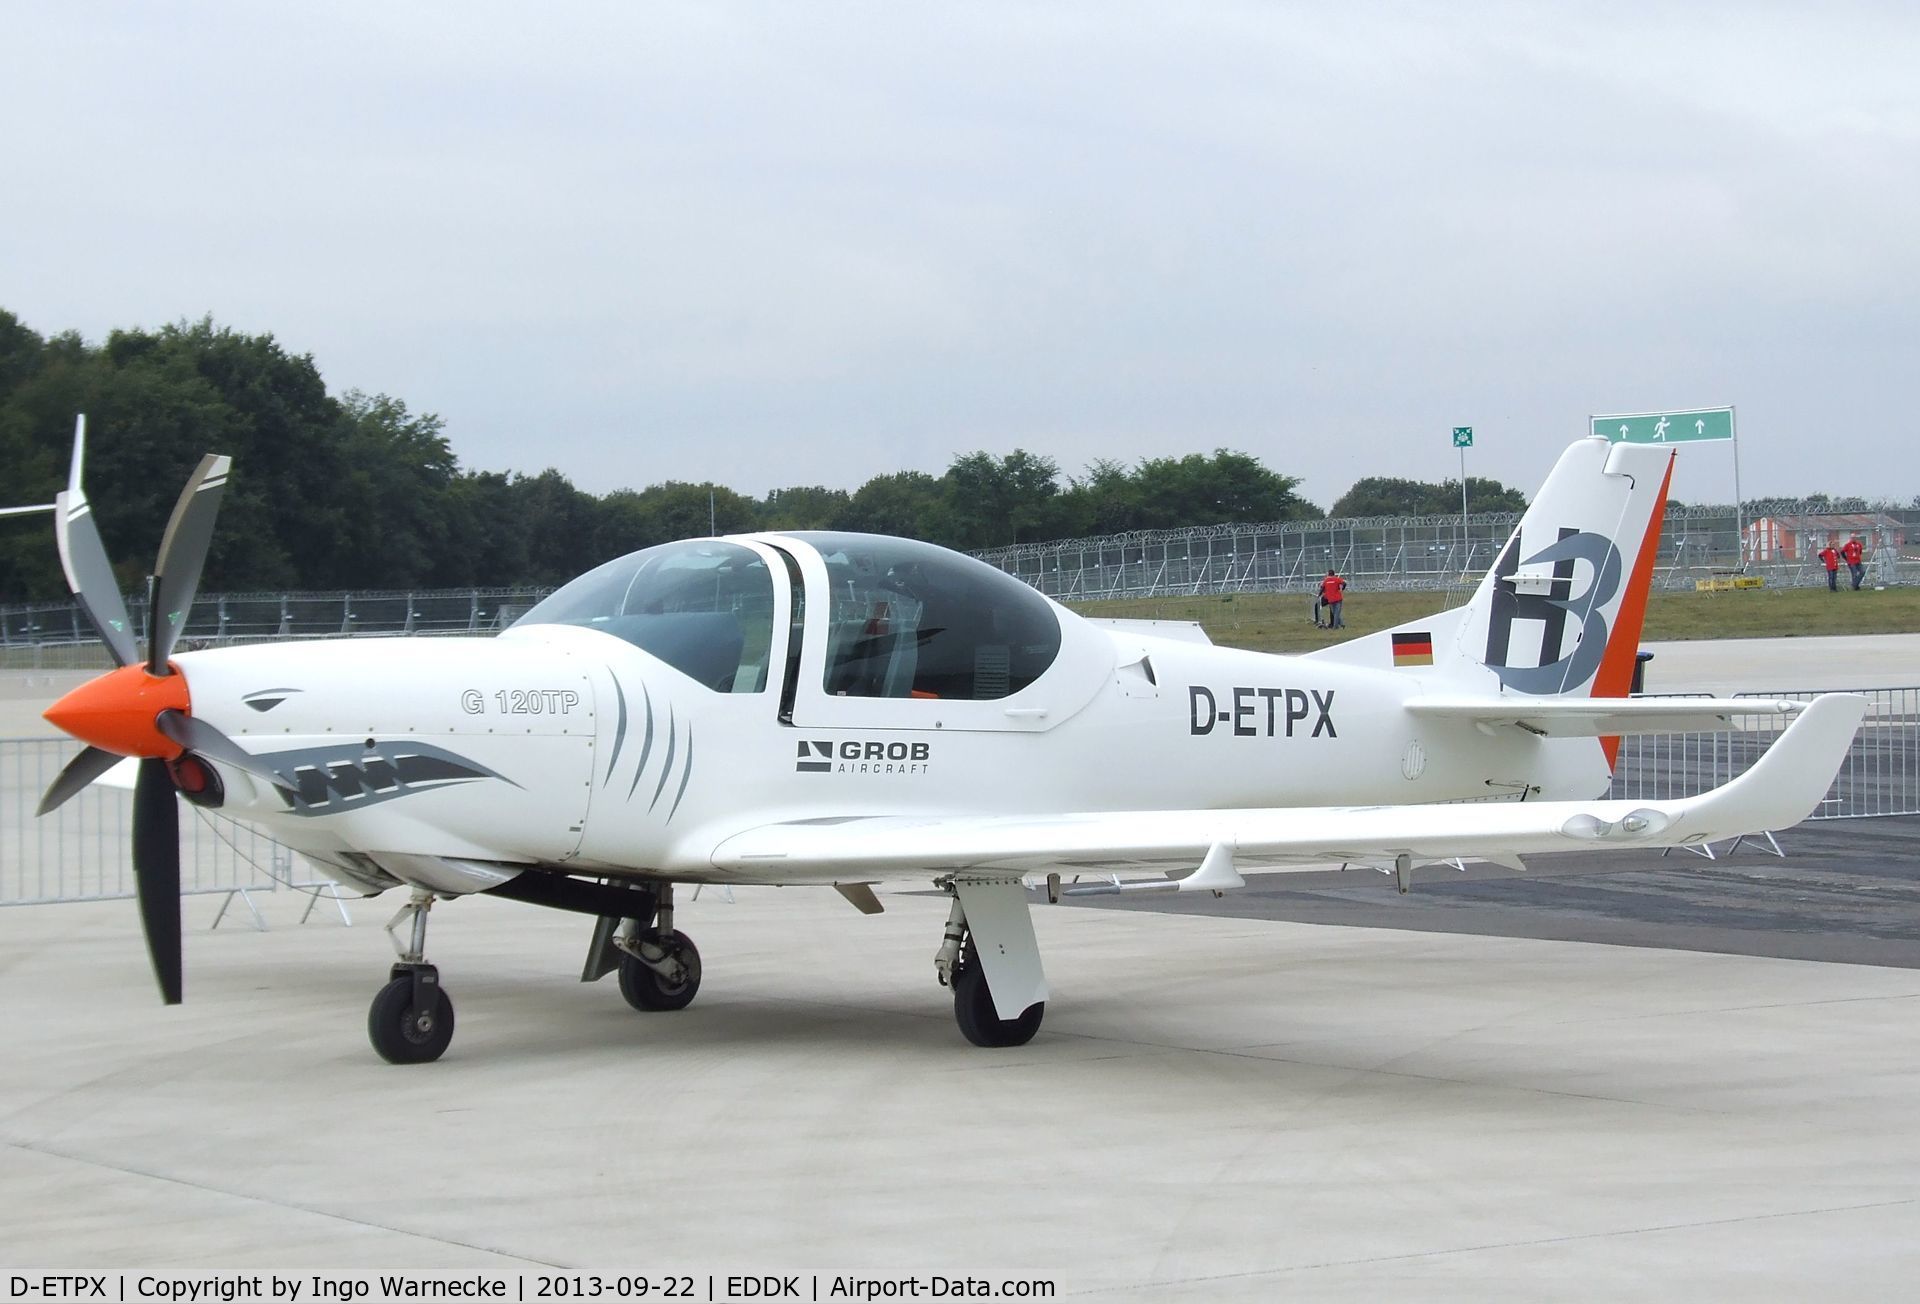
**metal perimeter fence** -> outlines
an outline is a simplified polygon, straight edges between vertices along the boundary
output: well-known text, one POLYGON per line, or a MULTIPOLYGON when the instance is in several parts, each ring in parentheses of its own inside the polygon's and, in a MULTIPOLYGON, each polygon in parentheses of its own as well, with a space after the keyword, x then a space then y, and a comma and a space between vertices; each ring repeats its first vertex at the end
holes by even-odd
MULTIPOLYGON (((1140 531, 1102 537, 1023 544, 979 553, 979 557, 1060 601, 1148 598, 1239 592, 1307 590, 1330 567, 1362 587, 1378 590, 1456 589, 1477 584, 1520 519, 1519 513, 1485 513, 1467 517, 1451 516, 1349 518, 1140 531)), ((1656 560, 1655 585, 1687 590, 1704 581, 1757 576, 1773 588, 1825 585, 1827 572, 1815 555, 1829 536, 1858 532, 1870 542, 1867 582, 1878 585, 1920 582, 1920 550, 1907 551, 1907 530, 1920 525, 1920 510, 1887 508, 1867 513, 1781 513, 1766 518, 1766 535, 1739 531, 1731 506, 1669 508, 1656 560)))
MULTIPOLYGON (((1262 591, 1304 591, 1331 567, 1360 587, 1381 590, 1455 590, 1478 583, 1519 520, 1518 513, 1487 513, 1466 517, 1375 517, 1217 525, 1015 545, 975 555, 1049 595, 1066 602, 1262 591)), ((1873 540, 1866 581, 1877 586, 1920 582, 1920 547, 1909 554, 1905 532, 1920 528, 1920 508, 1877 508, 1870 512, 1794 512, 1792 503, 1748 526, 1744 544, 1731 507, 1669 508, 1657 558, 1655 585, 1675 589, 1738 575, 1780 588, 1825 584, 1826 572, 1814 555, 1828 536, 1857 531, 1873 540), (1764 522, 1766 546, 1755 532, 1764 522)), ((512 623, 552 589, 498 587, 443 590, 200 594, 181 632, 187 646, 349 635, 492 634, 512 623)), ((0 604, 0 668, 38 670, 105 666, 88 619, 74 602, 0 604)), ((125 598, 135 634, 143 640, 150 620, 145 593, 125 598)))
MULTIPOLYGON (((0 740, 0 906, 129 898, 135 893, 129 859, 132 793, 95 784, 48 817, 34 817, 39 797, 72 753, 72 744, 63 740, 0 740)), ((1920 814, 1920 687, 1865 690, 1871 707, 1838 776, 1814 819, 1920 814)), ((348 922, 335 887, 292 851, 266 835, 205 810, 182 807, 182 894, 225 894, 252 909, 251 894, 295 889, 314 895, 307 912, 328 897, 348 922)), ((1694 794, 1725 783, 1749 767, 1778 737, 1783 727, 1776 717, 1737 717, 1729 730, 1623 738, 1610 796, 1629 800, 1666 800, 1694 794)), ((1738 694, 1745 698, 1812 700, 1812 690, 1738 694)))

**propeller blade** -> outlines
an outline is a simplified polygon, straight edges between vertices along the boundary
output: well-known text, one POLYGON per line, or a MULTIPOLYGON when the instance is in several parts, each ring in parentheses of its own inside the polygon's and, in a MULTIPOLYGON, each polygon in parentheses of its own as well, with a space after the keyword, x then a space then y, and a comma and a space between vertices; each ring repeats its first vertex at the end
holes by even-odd
POLYGON ((186 749, 197 753, 211 760, 224 763, 262 779, 277 787, 286 787, 286 782, 265 760, 246 751, 216 727, 185 712, 170 708, 160 712, 156 718, 156 726, 164 736, 186 749))
POLYGON ((164 761, 150 758, 141 760, 135 790, 133 818, 133 859, 142 924, 153 967, 165 1004, 179 1004, 182 997, 182 972, 178 806, 174 785, 164 761))
POLYGON ((48 789, 35 815, 44 815, 64 804, 121 761, 122 756, 89 745, 75 756, 63 769, 48 789))
POLYGON ((69 588, 96 629, 117 667, 136 663, 139 659, 124 601, 84 494, 71 490, 56 495, 55 521, 57 546, 69 588))
POLYGON ((149 673, 158 676, 167 674, 166 663, 185 624, 204 564, 232 459, 224 455, 206 454, 184 487, 167 526, 156 563, 150 644, 147 665, 149 673))

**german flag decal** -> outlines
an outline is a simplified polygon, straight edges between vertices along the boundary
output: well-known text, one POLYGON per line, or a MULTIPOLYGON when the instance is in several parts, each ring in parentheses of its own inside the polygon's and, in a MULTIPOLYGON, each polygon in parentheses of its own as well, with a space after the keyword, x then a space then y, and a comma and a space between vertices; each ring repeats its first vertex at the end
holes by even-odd
POLYGON ((1396 667, 1430 665, 1434 663, 1431 634, 1424 632, 1412 633, 1397 633, 1392 635, 1393 662, 1396 667))

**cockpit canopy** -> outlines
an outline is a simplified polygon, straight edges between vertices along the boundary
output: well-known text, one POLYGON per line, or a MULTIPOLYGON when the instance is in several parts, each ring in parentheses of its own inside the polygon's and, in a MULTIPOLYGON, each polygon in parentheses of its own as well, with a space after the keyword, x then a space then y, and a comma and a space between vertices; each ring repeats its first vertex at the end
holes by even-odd
POLYGON ((693 540, 660 545, 612 561, 571 582, 531 609, 515 625, 572 624, 599 629, 637 645, 716 692, 757 693, 769 687, 777 584, 793 589, 786 675, 799 673, 801 640, 825 640, 820 689, 826 696, 944 700, 994 700, 1016 694, 1039 678, 1059 656, 1062 635, 1056 612, 1033 588, 981 562, 925 543, 874 535, 809 532, 762 541, 790 562, 775 572, 757 549, 722 540, 693 540), (814 550, 826 577, 808 591, 797 584, 802 568, 790 561, 796 545, 814 550))
POLYGON ((830 595, 824 689, 829 695, 992 701, 1019 692, 1042 675, 1059 654, 1062 633, 1052 605, 1030 586, 984 563, 929 544, 886 536, 808 532, 794 536, 813 547, 825 565, 830 595))

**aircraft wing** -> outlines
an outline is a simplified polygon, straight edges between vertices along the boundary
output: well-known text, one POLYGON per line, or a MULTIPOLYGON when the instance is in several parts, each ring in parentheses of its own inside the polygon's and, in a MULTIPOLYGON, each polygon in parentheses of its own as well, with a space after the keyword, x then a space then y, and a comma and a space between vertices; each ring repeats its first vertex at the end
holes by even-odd
POLYGON ((1405 702, 1406 709, 1417 716, 1468 721, 1490 732, 1499 727, 1518 727, 1544 737, 1590 737, 1653 733, 1708 732, 1732 728, 1736 717, 1782 718, 1801 711, 1806 704, 1786 699, 1678 698, 1539 698, 1515 694, 1496 696, 1418 696, 1405 702))
POLYGON ((1781 737, 1750 769, 1724 786, 1696 796, 1661 802, 1611 800, 1085 813, 998 816, 858 817, 767 825, 736 834, 720 842, 711 859, 718 869, 783 879, 825 874, 846 882, 964 871, 1005 874, 1198 864, 1215 846, 1225 846, 1242 868, 1335 860, 1373 864, 1405 854, 1420 862, 1468 856, 1510 861, 1522 853, 1698 844, 1793 825, 1812 813, 1830 786, 1868 706, 1865 697, 1829 693, 1806 705, 1781 737))

